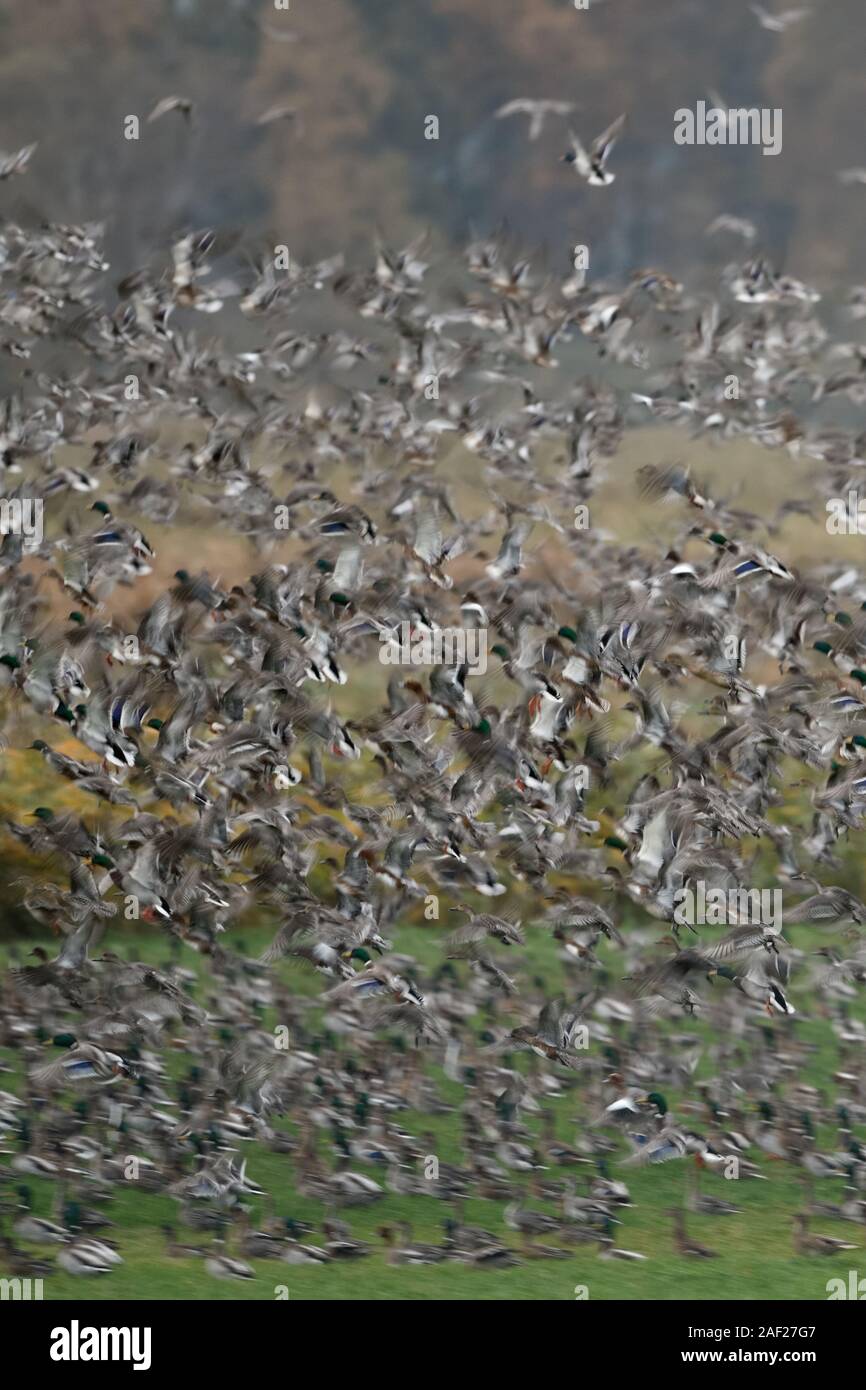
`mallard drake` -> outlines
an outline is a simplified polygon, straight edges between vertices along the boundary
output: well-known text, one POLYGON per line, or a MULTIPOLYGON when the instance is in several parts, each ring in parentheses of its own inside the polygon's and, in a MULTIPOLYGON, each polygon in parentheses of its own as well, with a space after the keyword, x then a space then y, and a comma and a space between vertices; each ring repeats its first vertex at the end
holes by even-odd
POLYGON ((669 1112, 666 1098, 660 1092, 649 1092, 646 1097, 646 1102, 653 1109, 654 1125, 652 1132, 628 1131, 628 1137, 634 1148, 634 1153, 625 1161, 643 1164, 655 1164, 683 1158, 687 1153, 699 1151, 707 1146, 702 1137, 690 1131, 675 1126, 669 1112))
POLYGON ((84 857, 96 851, 97 844, 79 817, 70 812, 58 813, 48 806, 37 806, 30 814, 36 823, 32 826, 23 826, 10 821, 7 827, 27 848, 35 853, 47 853, 58 852, 65 855, 84 857))
POLYGON ((103 1085, 113 1084, 122 1077, 134 1077, 135 1069, 120 1056, 88 1042, 80 1042, 71 1032, 55 1035, 53 1043, 68 1050, 64 1056, 51 1063, 35 1069, 31 1074, 32 1083, 37 1087, 48 1089, 66 1084, 77 1084, 94 1081, 103 1085))
POLYGON ((154 554, 153 549, 138 528, 128 524, 116 521, 109 505, 103 500, 96 500, 91 505, 90 510, 96 512, 98 519, 96 532, 90 538, 90 544, 94 546, 115 547, 123 547, 142 557, 152 558, 154 554))

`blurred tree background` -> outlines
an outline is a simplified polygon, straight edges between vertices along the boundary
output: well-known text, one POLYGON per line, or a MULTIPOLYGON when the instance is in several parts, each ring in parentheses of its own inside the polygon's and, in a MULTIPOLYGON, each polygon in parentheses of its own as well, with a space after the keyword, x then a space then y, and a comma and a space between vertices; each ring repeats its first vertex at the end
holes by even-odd
POLYGON ((522 245, 545 249, 558 266, 570 241, 589 243, 598 275, 655 263, 694 279, 716 262, 703 229, 721 210, 752 218, 776 263, 825 289, 858 278, 866 223, 866 187, 842 185, 836 173, 863 158, 862 0, 817 0, 808 16, 778 35, 760 27, 746 0, 598 0, 585 12, 562 0, 293 0, 285 11, 266 0, 65 0, 47 5, 8 0, 0 6, 0 147, 40 142, 27 177, 0 185, 0 215, 9 219, 106 220, 113 263, 126 273, 181 227, 213 225, 286 243, 301 258, 369 243, 377 226, 392 241, 426 228, 447 242, 507 225, 522 245), (617 183, 602 196, 581 185, 558 158, 567 146, 565 125, 557 119, 531 144, 524 117, 496 121, 492 112, 518 95, 572 100, 575 128, 588 140, 622 110, 630 112, 629 130, 616 152, 617 183), (773 159, 756 148, 682 148, 673 143, 673 112, 706 97, 712 87, 731 105, 780 107, 784 114, 784 150, 773 159), (190 126, 177 113, 148 126, 144 120, 159 98, 171 93, 191 97, 197 108, 190 126), (256 118, 275 102, 295 107, 301 119, 257 127, 256 118), (142 118, 140 142, 123 140, 123 118, 132 113, 142 118), (440 122, 439 141, 424 140, 424 117, 433 114, 440 122))

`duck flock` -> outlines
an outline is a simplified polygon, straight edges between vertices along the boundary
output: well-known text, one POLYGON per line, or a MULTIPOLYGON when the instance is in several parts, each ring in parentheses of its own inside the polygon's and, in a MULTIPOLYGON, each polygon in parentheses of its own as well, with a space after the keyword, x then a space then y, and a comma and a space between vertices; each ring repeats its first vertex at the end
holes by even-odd
POLYGON ((711 289, 690 290, 659 269, 641 268, 623 286, 596 282, 576 252, 560 270, 518 256, 505 234, 472 242, 462 255, 380 245, 370 266, 242 258, 211 232, 183 235, 169 257, 115 281, 96 226, 0 227, 0 341, 8 384, 0 418, 4 534, 0 548, 0 655, 6 895, 33 919, 0 982, 0 1215, 5 1272, 113 1275, 130 1256, 111 1204, 132 1183, 145 1203, 170 1195, 174 1220, 154 1220, 168 1256, 199 1261, 203 1275, 254 1279, 260 1259, 312 1264, 376 1254, 394 1263, 508 1267, 527 1259, 646 1257, 627 1247, 634 1175, 641 1165, 680 1164, 683 1197, 671 1210, 668 1249, 685 1257, 714 1254, 688 1234, 694 1212, 737 1223, 739 1187, 784 1160, 803 1188, 786 1239, 803 1256, 860 1246, 866 1204, 866 1074, 858 993, 866 978, 865 907, 851 878, 866 806, 866 556, 829 533, 827 501, 857 495, 866 441, 850 423, 866 397, 866 352, 857 340, 866 287, 826 313, 817 293, 754 251, 752 225, 723 214, 710 229, 720 268, 711 289), (688 453, 713 444, 759 451, 778 482, 771 514, 757 515, 693 472, 688 453), (617 457, 628 433, 658 422, 683 433, 676 459, 623 469, 617 457), (375 1241, 356 1237, 352 1207, 382 1203, 375 1241), (824 1026, 826 1085, 806 1083, 816 1050, 812 1021, 824 1026), (850 1222, 850 1241, 813 1230, 816 1215, 850 1222), (412 1213, 429 1226, 433 1197, 441 1239, 416 1241, 412 1213), (439 638, 475 634, 474 664, 439 638), (279 1182, 256 1174, 263 1153, 278 1155, 279 1182))

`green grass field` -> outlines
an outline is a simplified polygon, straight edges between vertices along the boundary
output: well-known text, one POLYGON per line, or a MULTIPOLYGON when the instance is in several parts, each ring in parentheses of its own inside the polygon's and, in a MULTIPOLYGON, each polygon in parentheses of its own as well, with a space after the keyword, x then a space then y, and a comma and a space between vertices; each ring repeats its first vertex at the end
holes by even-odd
MULTIPOLYGON (((117 1241, 125 1263, 109 1276, 86 1280, 58 1272, 45 1279, 46 1299, 311 1299, 572 1300, 582 1285, 591 1299, 813 1300, 826 1298, 827 1280, 846 1276, 863 1259, 858 1250, 832 1258, 793 1256, 791 1214, 803 1204, 799 1172, 789 1163, 764 1159, 761 1164, 768 1181, 705 1177, 703 1190, 732 1200, 744 1208, 742 1214, 715 1218, 689 1214, 689 1235, 718 1252, 717 1260, 689 1260, 673 1253, 669 1207, 683 1203, 692 1159, 647 1168, 611 1163, 611 1174, 627 1180, 634 1206, 623 1211, 616 1244, 649 1256, 645 1262, 607 1261, 592 1247, 579 1247, 565 1259, 526 1259, 514 1270, 480 1271, 451 1262, 425 1267, 389 1266, 377 1230, 384 1222, 408 1220, 418 1240, 440 1242, 446 1207, 434 1198, 386 1194, 372 1205, 345 1209, 354 1237, 370 1241, 377 1251, 368 1258, 319 1266, 296 1266, 254 1259, 255 1281, 225 1283, 207 1276, 199 1259, 167 1256, 161 1227, 177 1220, 178 1205, 167 1194, 138 1191, 133 1183, 119 1183, 106 1212, 117 1228, 106 1233, 117 1241)), ((296 1193, 292 1158, 253 1143, 239 1145, 253 1179, 274 1196, 274 1211, 319 1226, 324 1205, 296 1193)), ((801 1080, 827 1091, 838 1056, 828 1022, 804 1009, 808 1017, 767 1023, 777 1031, 795 1027, 799 1039, 813 1048, 801 1080)), ((440 1161, 460 1162, 455 1113, 432 1115, 403 1111, 395 1118, 412 1133, 433 1132, 440 1161)), ((430 965, 439 958, 438 924, 402 928, 396 935, 396 946, 430 965)), ((478 1199, 466 1202, 466 1220, 499 1233, 513 1249, 517 1238, 504 1224, 504 1202, 478 1199)), ((158 934, 137 927, 124 944, 134 958, 163 962, 168 952, 158 934)), ((574 1116, 581 1083, 578 1071, 575 1090, 554 1101, 558 1135, 569 1143, 575 1136, 574 1116)), ((530 955, 537 974, 553 978, 557 965, 552 941, 530 930, 530 955)), ((851 1224, 821 1217, 813 1220, 813 1228, 865 1245, 866 1232, 851 1224)), ((37 1214, 49 1215, 54 1184, 28 1177, 37 1214)), ((267 927, 242 933, 242 948, 254 955, 269 936, 267 927)), ((833 1178, 815 1183, 816 1200, 837 1200, 843 1183, 833 1178)), ((12 1071, 0 1077, 0 1087, 15 1091, 15 1054, 6 1048, 0 1058, 12 1071)), ((794 944, 815 947, 818 934, 811 928, 791 928, 794 944)), ((438 1080, 444 1099, 458 1106, 461 1088, 440 1074, 438 1080)), ((352 1167, 384 1184, 383 1170, 353 1160, 352 1167)), ((705 1026, 697 1019, 669 1025, 700 1034, 705 1026)), ((819 1132, 819 1149, 833 1148, 834 1132, 819 1132)), ((179 1238, 207 1244, 207 1236, 180 1231, 179 1238)), ((679 1098, 675 1089, 664 1089, 675 1115, 679 1098)), ((551 1168, 543 1177, 559 1178, 574 1170, 551 1168)), ((315 992, 319 984, 302 977, 299 986, 315 992)), ((172 1060, 180 1070, 189 1060, 180 1054, 172 1060)), ((530 1196, 532 1207, 554 1209, 530 1196)), ((256 1216, 262 1203, 250 1198, 256 1216)))

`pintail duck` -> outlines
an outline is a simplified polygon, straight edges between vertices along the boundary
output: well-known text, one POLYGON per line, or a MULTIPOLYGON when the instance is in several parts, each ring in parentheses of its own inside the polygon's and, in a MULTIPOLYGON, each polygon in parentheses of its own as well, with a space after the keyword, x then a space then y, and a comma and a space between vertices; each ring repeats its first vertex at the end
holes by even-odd
POLYGON ((121 1256, 103 1241, 89 1240, 78 1240, 62 1249, 57 1257, 57 1265, 67 1273, 78 1276, 89 1276, 109 1273, 118 1265, 123 1263, 121 1256))

